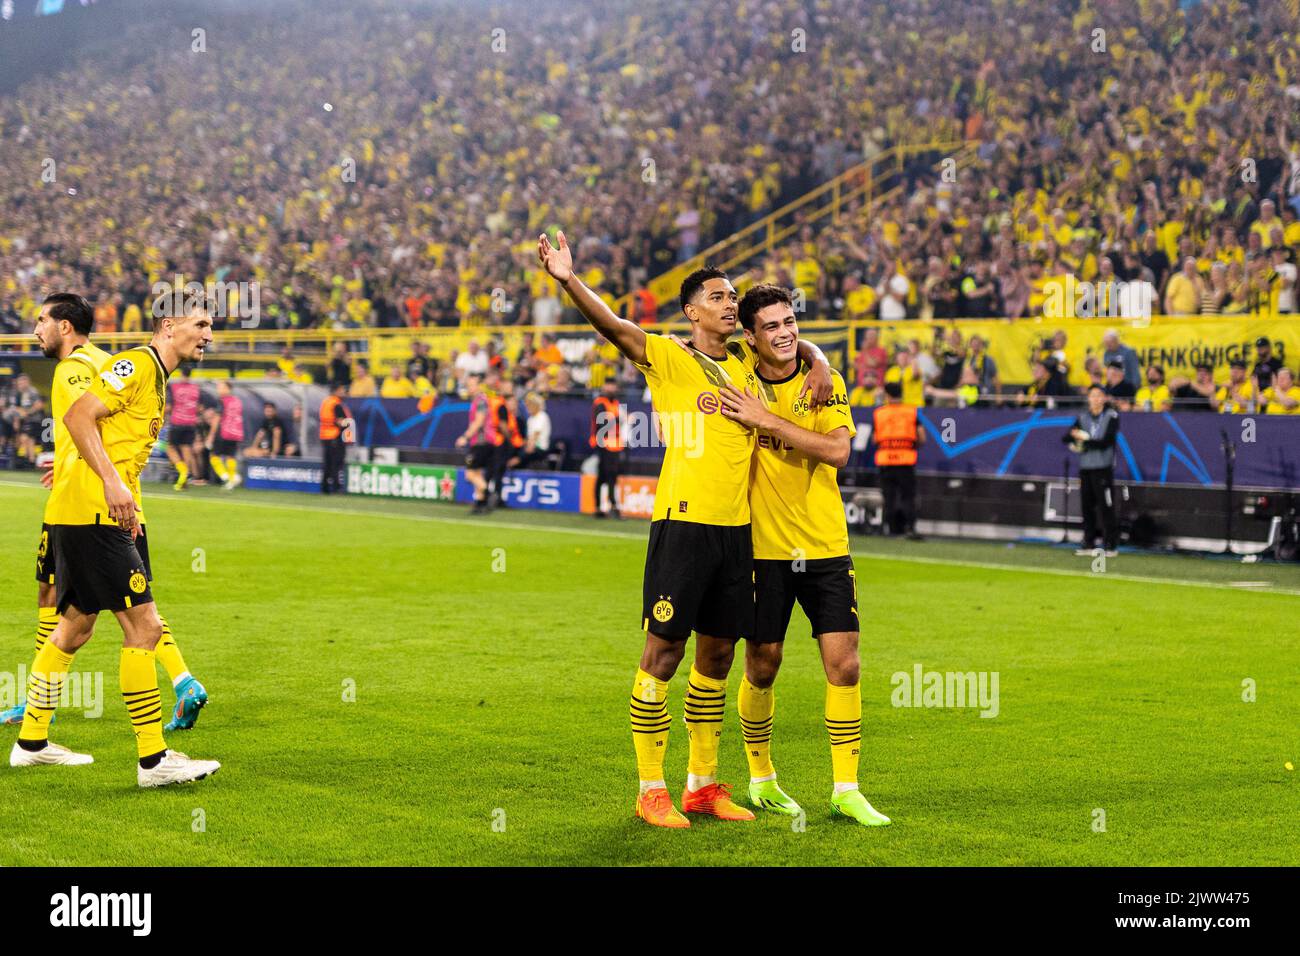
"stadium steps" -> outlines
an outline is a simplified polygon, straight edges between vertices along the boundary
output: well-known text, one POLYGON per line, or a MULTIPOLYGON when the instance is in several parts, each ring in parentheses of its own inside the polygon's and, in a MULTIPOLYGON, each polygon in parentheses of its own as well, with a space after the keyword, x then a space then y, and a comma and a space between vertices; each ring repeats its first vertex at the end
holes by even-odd
MULTIPOLYGON (((868 210, 897 196, 904 189, 901 184, 885 187, 890 180, 901 175, 908 158, 931 153, 947 153, 959 171, 975 162, 974 146, 955 141, 932 141, 926 143, 894 146, 857 165, 757 220, 649 281, 646 285, 660 304, 661 314, 675 298, 684 276, 706 264, 728 271, 735 270, 778 247, 807 224, 819 230, 829 224, 838 224, 844 214, 865 203, 868 210)), ((613 307, 617 314, 626 315, 632 298, 630 293, 614 301, 613 307)))

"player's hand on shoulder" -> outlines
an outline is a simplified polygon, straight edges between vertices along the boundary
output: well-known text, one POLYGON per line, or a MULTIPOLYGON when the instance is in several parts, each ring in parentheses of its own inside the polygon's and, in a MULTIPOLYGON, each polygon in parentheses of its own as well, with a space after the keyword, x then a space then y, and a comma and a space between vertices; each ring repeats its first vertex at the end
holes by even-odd
POLYGON ((834 384, 829 364, 824 362, 816 362, 812 366, 800 392, 800 399, 807 394, 811 407, 819 407, 827 405, 830 401, 834 392, 834 384))
POLYGON ((567 240, 563 232, 559 231, 557 235, 558 246, 552 246, 545 232, 539 236, 538 247, 539 262, 556 281, 562 283, 568 281, 573 275, 573 259, 567 240))

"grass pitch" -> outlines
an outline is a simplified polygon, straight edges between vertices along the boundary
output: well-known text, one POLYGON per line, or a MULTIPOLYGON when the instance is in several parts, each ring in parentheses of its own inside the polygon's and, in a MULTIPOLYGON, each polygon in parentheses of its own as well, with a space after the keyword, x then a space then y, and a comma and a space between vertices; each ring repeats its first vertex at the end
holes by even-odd
MULTIPOLYGON (((194 732, 168 735, 171 747, 224 762, 217 776, 190 786, 143 793, 135 787, 133 742, 117 688, 119 629, 107 615, 73 670, 103 672, 104 716, 61 712, 52 738, 96 757, 89 768, 0 769, 0 865, 603 865, 1300 864, 1293 835, 1300 759, 1300 673, 1294 668, 1300 581, 1296 568, 1123 555, 1102 574, 1058 548, 958 543, 855 542, 863 631, 863 790, 896 824, 870 831, 829 816, 830 759, 822 725, 823 674, 804 618, 796 611, 778 691, 774 756, 783 784, 807 809, 806 827, 766 814, 752 825, 703 820, 684 833, 653 830, 631 817, 636 778, 625 707, 642 639, 637 628, 646 525, 516 511, 473 520, 452 506, 269 493, 146 493, 156 599, 212 700, 194 732), (999 672, 999 716, 984 720, 977 709, 893 707, 891 674, 924 670, 999 672), (1256 701, 1242 700, 1245 680, 1254 681, 1256 701)), ((0 671, 30 665, 35 618, 32 570, 44 496, 36 484, 5 479, 0 485, 0 671)), ((739 672, 733 670, 720 773, 743 796, 747 775, 733 700, 739 672)), ((679 676, 672 686, 669 788, 680 791, 687 761, 679 676)))

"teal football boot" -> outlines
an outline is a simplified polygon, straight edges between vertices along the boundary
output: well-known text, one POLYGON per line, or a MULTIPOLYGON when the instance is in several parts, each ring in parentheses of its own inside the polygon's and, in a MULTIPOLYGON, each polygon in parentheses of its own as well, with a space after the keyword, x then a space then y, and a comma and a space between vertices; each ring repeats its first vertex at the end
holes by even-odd
POLYGON ((202 684, 191 675, 175 688, 177 699, 172 718, 164 727, 165 731, 187 730, 193 728, 201 710, 208 701, 208 693, 202 684))

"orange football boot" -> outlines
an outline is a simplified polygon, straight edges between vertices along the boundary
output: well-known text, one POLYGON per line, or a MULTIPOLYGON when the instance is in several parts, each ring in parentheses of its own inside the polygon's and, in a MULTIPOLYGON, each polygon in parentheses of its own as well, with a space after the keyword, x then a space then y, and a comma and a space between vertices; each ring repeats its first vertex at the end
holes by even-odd
POLYGON ((734 821, 753 821, 756 817, 751 811, 734 803, 730 797, 731 786, 715 782, 696 791, 683 790, 682 805, 683 812, 711 815, 723 820, 734 821))
POLYGON ((690 822, 673 806, 668 791, 664 788, 655 788, 639 795, 636 806, 636 816, 655 826, 670 828, 690 828, 690 822))

